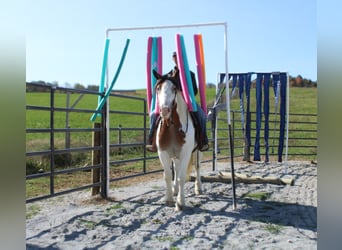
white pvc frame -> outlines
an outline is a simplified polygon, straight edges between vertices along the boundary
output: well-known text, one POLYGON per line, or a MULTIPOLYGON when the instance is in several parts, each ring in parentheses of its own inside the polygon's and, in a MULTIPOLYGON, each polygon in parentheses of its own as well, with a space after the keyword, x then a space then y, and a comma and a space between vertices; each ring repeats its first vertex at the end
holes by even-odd
MULTIPOLYGON (((217 22, 213 23, 203 23, 183 25, 154 26, 136 27, 106 28, 106 39, 108 38, 110 33, 112 32, 125 31, 146 30, 168 29, 181 28, 194 28, 198 27, 219 26, 223 26, 224 30, 224 48, 225 56, 226 92, 226 100, 227 120, 229 128, 231 127, 230 106, 229 88, 228 61, 228 47, 227 26, 227 22, 217 22)), ((109 118, 108 120, 109 114, 109 97, 106 103, 107 121, 106 119, 107 139, 107 160, 106 164, 107 172, 107 190, 109 190, 109 180, 110 158, 109 154, 110 150, 109 151, 110 144, 109 137, 110 131, 109 118)), ((233 205, 234 209, 236 208, 235 197, 235 186, 234 175, 232 175, 233 195, 233 205)), ((108 79, 108 60, 107 63, 107 68, 106 87, 108 90, 109 84, 108 79)), ((233 166, 233 159, 231 159, 232 168, 233 166)), ((230 150, 233 150, 232 146, 230 150)))
POLYGON ((288 151, 289 129, 289 114, 290 104, 289 106, 290 96, 289 79, 289 74, 287 71, 287 85, 286 102, 286 141, 285 158, 285 174, 287 174, 288 162, 288 151))

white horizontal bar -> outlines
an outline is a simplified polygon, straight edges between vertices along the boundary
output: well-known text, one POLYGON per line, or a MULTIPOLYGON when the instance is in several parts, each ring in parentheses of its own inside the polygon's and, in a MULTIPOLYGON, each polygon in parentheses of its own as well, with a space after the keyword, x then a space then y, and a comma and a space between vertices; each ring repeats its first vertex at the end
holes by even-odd
POLYGON ((227 25, 226 22, 218 22, 214 23, 202 23, 194 24, 180 25, 176 25, 158 26, 153 26, 131 27, 111 28, 107 28, 106 31, 106 36, 108 37, 109 32, 114 31, 120 31, 139 30, 160 29, 182 28, 198 27, 209 26, 217 26, 221 25, 225 26, 227 25))

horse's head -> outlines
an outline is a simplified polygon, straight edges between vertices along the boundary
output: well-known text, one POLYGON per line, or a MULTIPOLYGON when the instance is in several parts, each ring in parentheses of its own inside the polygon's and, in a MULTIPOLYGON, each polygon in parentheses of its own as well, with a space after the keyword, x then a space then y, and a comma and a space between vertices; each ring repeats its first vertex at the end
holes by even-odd
POLYGON ((154 70, 153 69, 153 73, 157 80, 156 86, 155 89, 160 110, 162 119, 166 120, 170 119, 172 111, 172 110, 175 106, 176 102, 175 101, 177 93, 178 90, 179 92, 179 84, 175 78, 165 75, 163 76, 159 74, 154 70))

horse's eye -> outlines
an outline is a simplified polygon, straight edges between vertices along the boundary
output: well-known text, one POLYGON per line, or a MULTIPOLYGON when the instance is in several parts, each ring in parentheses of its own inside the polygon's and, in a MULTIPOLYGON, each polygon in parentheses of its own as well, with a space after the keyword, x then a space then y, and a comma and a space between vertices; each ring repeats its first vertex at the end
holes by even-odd
POLYGON ((159 87, 161 86, 157 86, 156 90, 159 92, 161 88, 159 87))

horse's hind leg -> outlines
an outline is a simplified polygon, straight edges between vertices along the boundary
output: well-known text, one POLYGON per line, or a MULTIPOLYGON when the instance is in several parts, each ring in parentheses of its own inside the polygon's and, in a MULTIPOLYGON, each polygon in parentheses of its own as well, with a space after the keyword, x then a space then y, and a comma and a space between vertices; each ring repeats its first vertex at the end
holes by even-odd
POLYGON ((196 154, 195 167, 196 174, 195 187, 195 194, 198 195, 202 194, 202 185, 201 181, 200 170, 201 152, 198 150, 197 150, 193 153, 196 154))

